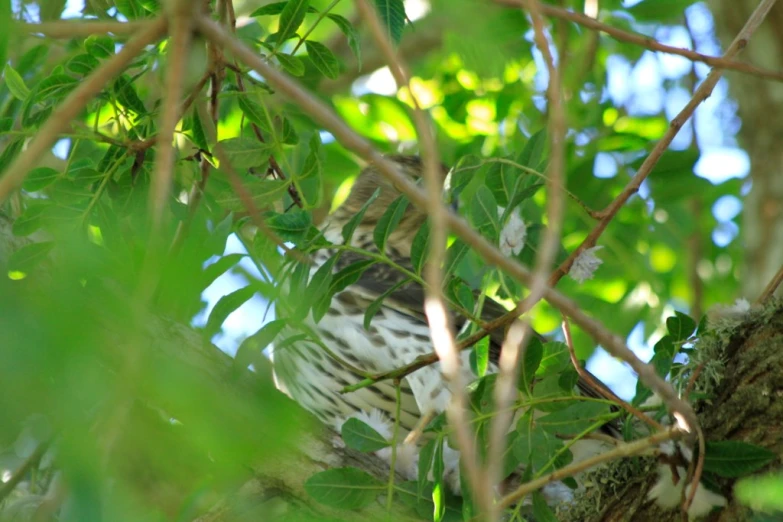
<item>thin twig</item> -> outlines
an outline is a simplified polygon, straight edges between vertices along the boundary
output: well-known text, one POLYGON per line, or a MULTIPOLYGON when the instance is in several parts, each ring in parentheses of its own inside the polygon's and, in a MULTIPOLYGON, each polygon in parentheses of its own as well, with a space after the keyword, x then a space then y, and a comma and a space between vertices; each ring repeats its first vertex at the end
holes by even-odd
MULTIPOLYGON (((554 287, 559 280, 568 273, 576 258, 585 250, 594 246, 599 238, 620 209, 638 190, 642 183, 651 173, 661 157, 681 128, 701 103, 709 97, 718 81, 723 75, 724 69, 714 68, 695 92, 692 98, 672 121, 665 134, 658 142, 639 168, 637 172, 622 191, 601 213, 601 218, 597 224, 584 240, 555 271, 550 278, 550 285, 554 287)), ((743 28, 725 52, 724 59, 732 58, 744 48, 749 38, 762 22, 776 0, 762 0, 743 28)))
POLYGON ((504 497, 500 502, 500 507, 505 508, 513 505, 530 493, 550 483, 572 476, 602 463, 616 459, 641 454, 663 442, 670 440, 675 440, 685 437, 686 433, 677 429, 668 429, 668 430, 656 433, 643 439, 628 443, 618 445, 615 449, 610 450, 576 463, 557 470, 544 477, 533 480, 521 485, 518 489, 504 497))
POLYGON ((96 69, 79 84, 63 101, 40 129, 24 151, 14 161, 0 178, 0 203, 5 202, 13 190, 19 187, 30 172, 56 141, 60 133, 69 129, 71 120, 80 114, 89 101, 105 88, 108 82, 122 72, 144 49, 148 45, 152 44, 165 34, 167 23, 164 18, 159 18, 143 26, 143 30, 130 39, 119 52, 96 69))
MULTIPOLYGON (((342 144, 367 161, 375 164, 379 172, 387 178, 419 208, 428 209, 429 199, 425 193, 399 172, 395 164, 382 156, 368 141, 358 135, 327 106, 305 90, 294 80, 267 64, 251 49, 210 19, 202 17, 198 19, 198 26, 204 36, 230 49, 238 59, 263 76, 273 87, 286 96, 322 125, 342 144)), ((644 383, 659 395, 670 411, 677 413, 691 425, 697 425, 697 419, 690 405, 680 399, 671 385, 657 375, 654 369, 642 361, 627 347, 622 339, 607 329, 604 325, 588 316, 572 301, 551 287, 544 290, 545 299, 564 314, 568 316, 612 355, 626 361, 644 383)), ((446 222, 450 230, 472 247, 487 263, 497 266, 522 283, 530 285, 533 281, 530 271, 515 260, 505 256, 467 223, 457 215, 447 211, 446 222)))
POLYGON ((564 317, 562 327, 564 334, 565 343, 569 351, 571 361, 578 374, 592 389, 617 405, 621 407, 635 417, 646 423, 658 431, 662 431, 666 428, 622 399, 605 387, 596 382, 595 377, 590 373, 585 371, 581 366, 576 356, 575 350, 568 320, 564 317))
MULTIPOLYGON (((541 6, 539 0, 526 0, 527 8, 531 16, 534 33, 534 41, 542 54, 549 78, 547 92, 551 156, 547 172, 547 206, 548 226, 537 256, 528 298, 529 302, 540 301, 547 285, 547 275, 558 251, 565 207, 564 188, 565 140, 567 126, 562 97, 560 69, 555 63, 541 15, 541 6)), ((488 467, 491 486, 501 480, 501 471, 506 435, 511 419, 511 413, 505 411, 515 398, 517 377, 526 344, 530 337, 529 329, 515 321, 512 325, 519 337, 519 346, 512 341, 504 343, 503 350, 514 347, 507 356, 501 352, 495 395, 496 403, 499 413, 491 422, 488 467)), ((565 49, 560 49, 559 56, 563 59, 565 49)))
POLYGON ((483 479, 478 460, 478 456, 466 415, 467 395, 462 376, 460 353, 456 346, 455 336, 443 295, 443 280, 442 265, 445 258, 447 235, 445 208, 442 204, 443 182, 433 127, 427 115, 421 108, 416 96, 410 87, 409 74, 397 56, 376 12, 367 0, 358 0, 356 5, 372 36, 385 58, 398 89, 406 87, 414 106, 412 114, 420 144, 424 167, 424 178, 427 195, 430 226, 429 256, 425 268, 425 297, 424 308, 429 324, 434 349, 440 359, 442 371, 449 385, 452 400, 446 410, 450 425, 454 428, 462 459, 469 476, 474 497, 482 512, 489 515, 493 510, 493 489, 489 481, 483 479))
MULTIPOLYGON (((732 70, 776 81, 783 81, 783 73, 768 70, 740 62, 733 61, 730 56, 716 57, 706 55, 691 50, 663 44, 650 37, 616 28, 585 15, 547 4, 541 4, 541 11, 545 15, 568 20, 593 30, 605 33, 617 40, 634 44, 654 51, 681 56, 691 61, 701 62, 719 69, 732 70)), ((493 0, 499 4, 512 7, 524 7, 526 0, 493 0)))
POLYGON ((0 504, 11 494, 18 484, 22 481, 33 466, 37 464, 49 448, 49 441, 38 443, 35 449, 22 463, 13 473, 8 480, 0 484, 0 504))
POLYGON ((153 235, 157 234, 162 224, 173 181, 174 153, 173 141, 177 123, 180 118, 180 99, 182 94, 192 30, 193 8, 191 3, 178 0, 172 4, 182 6, 170 15, 169 24, 170 41, 168 59, 159 125, 155 163, 150 190, 150 208, 153 231, 153 235))
POLYGON ((774 295, 778 288, 783 282, 783 264, 778 271, 772 279, 765 288, 761 295, 759 297, 756 302, 759 304, 763 304, 767 302, 774 295))

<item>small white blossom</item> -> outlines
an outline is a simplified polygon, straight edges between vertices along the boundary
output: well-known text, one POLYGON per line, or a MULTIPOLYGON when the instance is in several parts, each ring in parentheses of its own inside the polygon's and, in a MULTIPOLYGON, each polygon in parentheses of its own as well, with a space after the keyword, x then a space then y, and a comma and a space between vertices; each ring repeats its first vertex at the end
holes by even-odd
POLYGON ((595 252, 604 247, 601 246, 594 246, 581 252, 575 260, 569 272, 570 276, 579 283, 583 283, 586 279, 592 279, 597 268, 604 262, 596 256, 595 252))
POLYGON ((517 212, 512 212, 507 223, 501 231, 499 243, 501 252, 506 256, 518 255, 524 247, 527 234, 527 226, 517 212))

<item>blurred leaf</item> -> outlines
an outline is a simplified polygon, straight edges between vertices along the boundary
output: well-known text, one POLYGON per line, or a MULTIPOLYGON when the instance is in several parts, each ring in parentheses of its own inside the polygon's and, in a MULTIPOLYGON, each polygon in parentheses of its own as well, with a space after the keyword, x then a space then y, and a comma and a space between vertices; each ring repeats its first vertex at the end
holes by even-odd
POLYGON ((22 101, 26 100, 30 94, 30 91, 21 76, 10 64, 6 63, 4 68, 3 75, 5 80, 5 84, 13 96, 22 101))
POLYGON ((471 202, 470 211, 470 217, 471 223, 475 229, 477 231, 489 239, 491 243, 496 243, 500 230, 498 219, 498 206, 492 193, 486 186, 482 185, 478 189, 471 202))
POLYGON ((277 52, 275 57, 286 72, 294 76, 303 76, 305 72, 305 66, 303 61, 299 56, 295 56, 280 52, 277 52))
POLYGON ((321 164, 318 156, 320 147, 320 142, 318 134, 314 134, 310 141, 310 145, 308 154, 305 159, 303 166, 293 174, 293 180, 304 208, 312 208, 319 205, 323 194, 321 164))
POLYGON ((439 437, 436 443, 433 461, 433 481, 432 500, 434 505, 433 522, 439 522, 443 519, 445 512, 445 490, 447 486, 444 479, 444 466, 443 453, 444 437, 439 437))
POLYGON ((115 47, 114 42, 110 37, 103 35, 89 35, 84 42, 85 49, 88 54, 96 58, 108 58, 114 54, 115 47))
POLYGON ((534 491, 532 494, 533 516, 537 522, 558 522, 558 519, 552 509, 548 504, 546 499, 540 491, 534 491))
POLYGON ((391 444, 384 437, 373 428, 364 422, 356 418, 348 418, 342 426, 341 433, 343 440, 347 446, 358 451, 365 452, 374 452, 389 446, 391 444))
POLYGON ((235 170, 241 171, 245 171, 265 164, 268 158, 270 150, 269 144, 261 142, 254 138, 238 137, 220 141, 219 143, 235 170))
MULTIPOLYGON (((284 1, 267 4, 261 7, 252 12, 249 16, 254 17, 268 15, 276 15, 281 14, 286 6, 292 2, 284 1)), ((308 7, 306 13, 319 13, 316 9, 312 7, 308 7)))
POLYGON ((717 442, 707 442, 705 455, 704 466, 705 471, 710 472, 722 477, 737 478, 750 474, 762 468, 777 458, 777 454, 763 447, 741 441, 721 441, 717 442))
POLYGON ((695 0, 644 0, 627 9, 633 17, 642 22, 680 22, 685 9, 697 1, 695 0))
POLYGON ((347 467, 343 468, 334 468, 315 474, 306 481, 304 487, 308 494, 317 501, 331 507, 343 509, 359 509, 373 503, 380 493, 385 490, 386 485, 366 472, 356 468, 347 467))
POLYGON ((35 192, 41 190, 56 180, 60 176, 59 172, 54 169, 47 167, 41 167, 33 169, 29 172, 23 184, 23 189, 30 192, 35 192))
POLYGON ((609 414, 610 410, 609 405, 601 402, 589 401, 576 401, 575 403, 564 409, 546 415, 537 419, 537 424, 546 431, 552 433, 556 433, 560 435, 576 435, 584 431, 596 422, 600 418, 609 414))
POLYGON ((49 253, 56 244, 52 241, 30 243, 21 247, 10 255, 8 259, 8 269, 11 271, 28 272, 48 257, 49 253))
POLYGON ((779 474, 771 474, 765 476, 748 478, 738 481, 734 488, 734 493, 741 502, 755 510, 768 512, 783 511, 783 477, 779 474))

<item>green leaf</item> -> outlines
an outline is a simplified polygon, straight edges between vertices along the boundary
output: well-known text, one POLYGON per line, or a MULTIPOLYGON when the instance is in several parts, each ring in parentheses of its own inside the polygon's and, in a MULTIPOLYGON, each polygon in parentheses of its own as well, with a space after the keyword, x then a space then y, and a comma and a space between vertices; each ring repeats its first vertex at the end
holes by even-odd
POLYGON ((321 320, 327 311, 331 302, 332 293, 330 291, 334 275, 333 268, 339 256, 335 255, 327 260, 313 275, 308 286, 306 294, 308 303, 312 303, 312 311, 313 319, 317 324, 321 320))
POLYGON ((91 73, 100 63, 94 56, 87 54, 79 54, 70 59, 66 65, 68 70, 77 74, 85 76, 91 73))
POLYGON ((382 22, 386 29, 387 35, 394 44, 398 44, 400 42, 405 23, 406 17, 403 0, 375 0, 375 4, 382 22))
POLYGON ((469 215, 471 223, 476 230, 494 243, 496 242, 500 231, 498 219, 498 206, 492 192, 487 186, 481 185, 478 188, 471 202, 469 215))
POLYGON ((22 215, 13 221, 12 231, 15 236, 22 237, 32 234, 42 226, 42 215, 49 205, 48 203, 42 201, 40 202, 30 202, 22 215))
POLYGON ((355 283, 367 269, 375 263, 375 260, 369 259, 361 260, 351 264, 336 273, 331 284, 331 293, 333 294, 342 291, 350 285, 355 283))
POLYGON ((456 270, 458 265, 469 251, 469 246, 460 239, 457 239, 448 249, 446 255, 446 261, 444 267, 444 275, 452 274, 456 270))
POLYGON ((341 231, 345 244, 350 244, 351 239, 357 227, 361 222, 368 207, 376 200, 380 193, 381 189, 379 187, 362 206, 358 212, 344 225, 341 231))
POLYGON ((356 58, 357 62, 357 68, 361 71, 362 65, 362 59, 358 33, 349 20, 342 16, 335 14, 329 14, 326 16, 336 24, 346 37, 349 46, 356 58))
MULTIPOLYGON (((279 200, 288 189, 289 183, 283 180, 257 179, 244 181, 244 187, 250 194, 255 204, 262 207, 270 205, 279 200)), ((227 209, 234 210, 244 210, 244 204, 240 198, 229 188, 216 196, 216 202, 227 209)))
POLYGON ((373 237, 374 242, 381 253, 385 253, 386 249, 386 244, 389 237, 399 224, 409 204, 407 197, 403 195, 399 195, 388 207, 379 220, 374 230, 373 237))
POLYGON ((474 345, 472 353, 475 359, 476 373, 477 377, 484 377, 488 369, 490 357, 489 356, 489 336, 483 338, 474 345))
POLYGON ((420 495, 425 485, 428 481, 429 472, 432 467, 434 454, 435 451, 436 439, 431 439, 423 446, 419 454, 419 458, 417 466, 418 469, 417 478, 418 491, 420 495))
POLYGON ((530 137, 522 151, 517 158, 517 163, 537 171, 540 171, 545 163, 545 159, 544 154, 546 149, 547 139, 546 129, 541 129, 530 137))
POLYGON ((298 244, 306 240, 312 226, 312 217, 309 212, 299 211, 291 211, 284 213, 276 213, 266 219, 267 226, 284 240, 298 244))
POLYGON ((328 78, 335 79, 339 74, 339 63, 335 55, 322 43, 310 40, 306 40, 305 44, 308 55, 316 68, 328 78))
POLYGON ((546 499, 540 491, 534 491, 532 494, 533 517, 536 522, 558 522, 558 519, 548 504, 546 499))
POLYGON ((3 74, 6 85, 13 96, 19 100, 25 101, 30 94, 30 91, 26 85, 22 77, 10 64, 6 63, 4 69, 3 74))
POLYGON ((140 115, 145 115, 147 111, 143 101, 139 96, 131 79, 131 78, 126 75, 122 75, 116 79, 113 85, 113 89, 118 101, 125 107, 140 115))
POLYGON ((391 287, 369 305, 365 313, 363 325, 364 325, 365 330, 369 330, 371 321, 382 305, 384 300, 396 290, 409 282, 410 278, 406 278, 391 287))
POLYGON ((304 208, 313 208, 318 206, 322 198, 322 178, 321 165, 318 154, 320 146, 320 139, 316 132, 310 141, 310 151, 305 159, 304 165, 296 172, 292 176, 299 196, 304 208))
POLYGON ((674 317, 670 317, 666 319, 667 330, 674 340, 675 341, 685 341, 693 334, 697 326, 694 320, 689 316, 681 312, 677 311, 674 317))
POLYGON ((530 392, 535 379, 535 375, 542 361, 544 352, 544 347, 540 340, 534 337, 528 343, 523 356, 519 380, 519 388, 526 392, 530 392))
POLYGON ((704 470, 723 477, 734 478, 745 476, 763 467, 777 458, 777 454, 763 447, 740 441, 722 441, 718 442, 707 442, 705 455, 704 470))
POLYGON ((107 36, 101 35, 89 35, 84 42, 85 49, 88 54, 96 58, 108 58, 113 55, 115 51, 115 47, 113 39, 107 36))
POLYGON ((261 142, 255 138, 243 137, 228 138, 219 142, 234 169, 240 171, 246 171, 252 168, 260 166, 267 162, 271 148, 269 144, 261 142))
POLYGON ((23 189, 29 192, 35 192, 41 190, 53 182, 56 181, 60 174, 54 169, 47 167, 39 167, 30 171, 23 184, 23 189))
POLYGON ((341 432, 342 438, 347 446, 358 451, 365 452, 374 452, 389 446, 391 444, 384 437, 373 428, 361 420, 354 418, 350 418, 342 425, 341 432))
POLYGON ((610 409, 609 405, 601 402, 591 401, 577 401, 566 408, 541 417, 536 421, 541 428, 550 433, 556 433, 560 435, 575 435, 582 432, 595 423, 602 417, 610 414, 610 409))
POLYGON ((343 509, 360 509, 373 503, 379 494, 385 490, 386 485, 364 471, 356 468, 345 467, 331 469, 317 473, 306 481, 304 487, 308 494, 318 502, 331 507, 343 509))
POLYGON ((210 339, 220 331, 223 323, 229 315, 235 311, 252 297, 257 291, 255 287, 251 285, 236 290, 228 294, 221 297, 212 310, 208 318, 207 323, 204 328, 205 338, 210 339))
POLYGON ((268 136, 272 133, 274 128, 271 119, 270 115, 265 105, 262 105, 253 100, 251 94, 247 93, 237 97, 239 107, 248 119, 259 127, 262 132, 268 136))
POLYGON ((284 7, 280 15, 278 32, 277 33, 277 45, 290 38, 295 35, 300 26, 304 20, 305 14, 308 12, 310 0, 289 0, 284 7))
POLYGON ((439 522, 443 519, 445 512, 445 495, 447 486, 444 477, 444 469, 443 452, 444 438, 440 437, 437 442, 433 461, 433 487, 432 498, 434 506, 433 521, 439 522))
POLYGON ((0 174, 4 174, 6 169, 22 149, 24 144, 25 139, 21 137, 11 141, 10 141, 0 153, 0 174))
MULTIPOLYGON (((255 10, 248 16, 253 17, 268 15, 277 15, 283 12, 284 9, 289 2, 287 1, 282 1, 269 4, 255 10)), ((312 7, 307 8, 307 13, 318 13, 318 10, 312 7)))
POLYGON ((421 274, 430 248, 430 229, 429 220, 426 220, 419 229, 413 239, 411 250, 411 262, 416 274, 421 274))
POLYGON ((8 267, 9 271, 28 272, 46 258, 55 245, 52 241, 31 243, 23 246, 11 254, 8 259, 8 267))
MULTIPOLYGON (((547 432, 536 422, 531 422, 529 414, 524 414, 517 423, 518 436, 514 442, 514 454, 523 463, 530 463, 534 472, 542 471, 558 451, 562 449, 564 443, 553 434, 547 432)), ((555 467, 563 465, 569 458, 570 452, 562 454, 565 455, 555 461, 555 467)))
POLYGON ((246 254, 235 253, 233 254, 227 254, 205 268, 200 281, 200 288, 205 289, 211 285, 216 279, 236 265, 246 254))
POLYGON ((278 61, 285 71, 293 76, 300 77, 304 75, 306 69, 302 58, 281 52, 277 52, 274 56, 278 61))
POLYGON ((7 132, 11 130, 13 126, 13 118, 5 117, 4 118, 0 118, 0 132, 7 132))

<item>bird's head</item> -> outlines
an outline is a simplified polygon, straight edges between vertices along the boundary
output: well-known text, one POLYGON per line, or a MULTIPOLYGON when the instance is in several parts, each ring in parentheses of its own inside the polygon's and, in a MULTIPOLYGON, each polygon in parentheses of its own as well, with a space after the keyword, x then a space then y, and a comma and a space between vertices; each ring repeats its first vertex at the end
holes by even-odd
MULTIPOLYGON (((340 234, 341 229, 352 217, 356 215, 377 190, 380 189, 379 195, 367 209, 353 236, 353 244, 361 248, 371 248, 373 232, 380 219, 392 203, 403 193, 379 171, 376 165, 370 164, 363 169, 357 177, 345 202, 326 219, 324 226, 327 238, 334 242, 341 241, 340 234)), ((388 239, 389 248, 404 256, 409 256, 413 237, 426 219, 427 214, 412 204, 408 205, 397 227, 388 239)), ((423 178, 423 162, 418 156, 404 155, 390 155, 385 158, 395 163, 402 174, 416 184, 423 178)), ((441 172, 444 180, 448 172, 447 166, 440 164, 441 172)))

